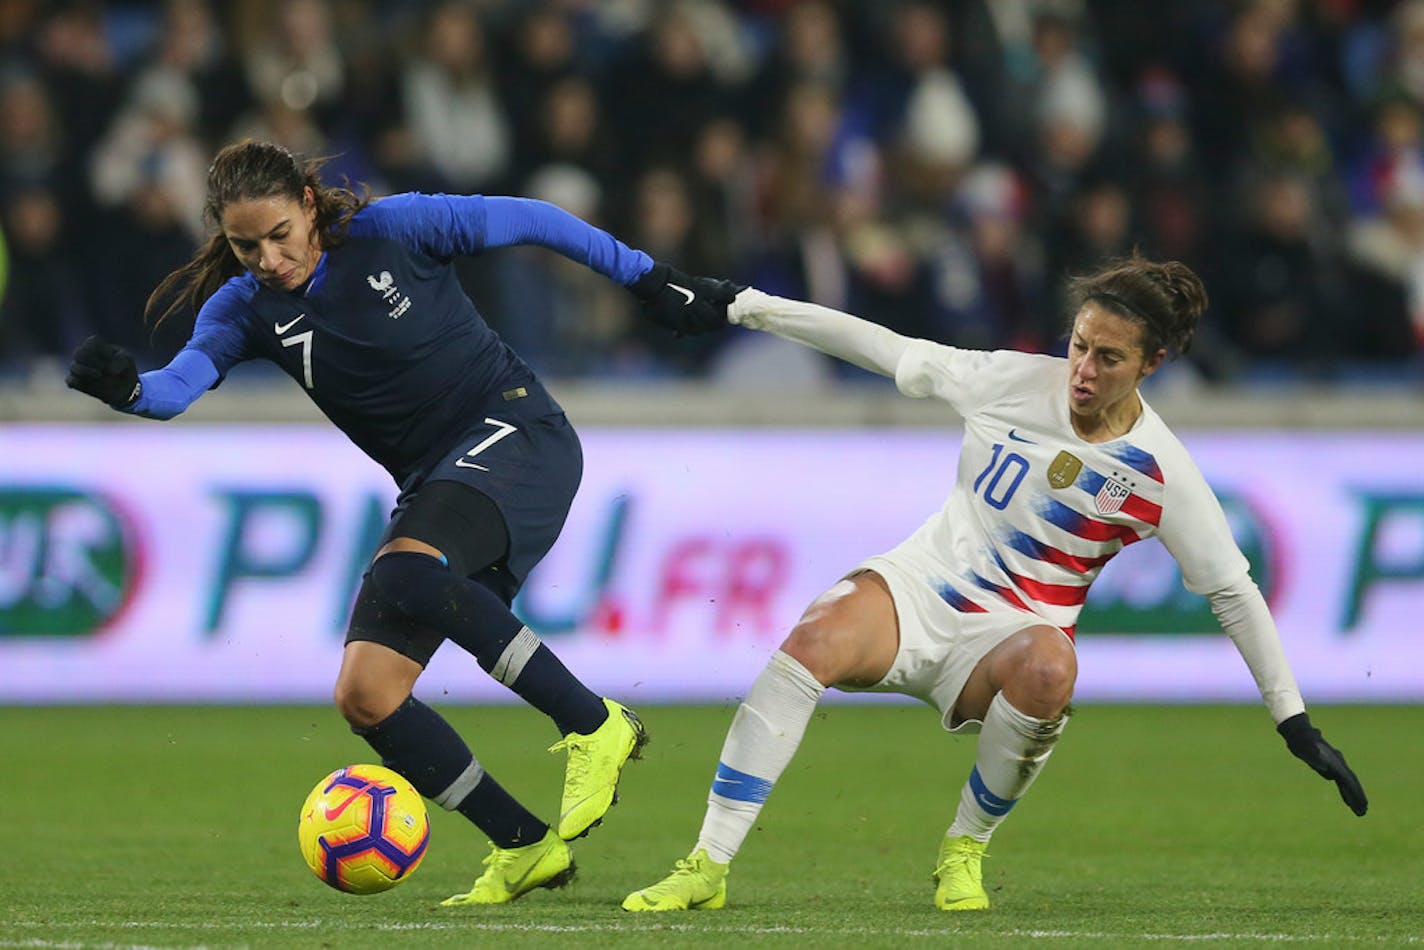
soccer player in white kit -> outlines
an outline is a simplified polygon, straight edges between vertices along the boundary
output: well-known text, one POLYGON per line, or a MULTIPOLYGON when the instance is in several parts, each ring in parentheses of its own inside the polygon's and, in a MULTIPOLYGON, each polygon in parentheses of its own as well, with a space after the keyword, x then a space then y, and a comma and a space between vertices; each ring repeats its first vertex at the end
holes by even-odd
POLYGON ((720 757, 701 831, 691 854, 666 879, 629 895, 621 905, 632 912, 724 907, 728 867, 799 742, 826 687, 901 692, 933 704, 951 732, 979 732, 975 762, 937 856, 935 906, 945 910, 986 909, 980 865, 992 833, 1037 777, 1064 728, 1076 677, 1074 626, 1090 585, 1107 561, 1126 545, 1157 535, 1178 563, 1187 589, 1204 595, 1248 666, 1289 750, 1338 787, 1343 800, 1359 816, 1368 807, 1364 790, 1342 756, 1311 724, 1265 601, 1252 579, 1215 496, 1177 438, 1141 397, 1137 387, 1172 353, 1186 352, 1206 302, 1205 288, 1189 267, 1133 256, 1069 283, 1074 315, 1067 357, 968 350, 912 339, 835 310, 746 289, 729 309, 730 322, 777 334, 894 379, 904 395, 941 398, 964 418, 964 437, 955 482, 945 506, 895 549, 867 559, 813 602, 752 686, 734 717, 720 757))

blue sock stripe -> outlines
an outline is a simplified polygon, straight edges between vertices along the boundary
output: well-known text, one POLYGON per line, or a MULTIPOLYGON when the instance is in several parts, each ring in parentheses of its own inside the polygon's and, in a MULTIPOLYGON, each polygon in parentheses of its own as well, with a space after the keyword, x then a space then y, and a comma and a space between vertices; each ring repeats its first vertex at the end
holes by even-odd
POLYGON ((737 770, 720 761, 712 787, 712 793, 729 799, 760 804, 765 802, 774 786, 774 781, 757 777, 737 770))
POLYGON ((992 793, 984 783, 976 765, 971 772, 969 779, 969 785, 976 803, 987 813, 996 817, 1001 817, 1007 814, 1017 803, 1017 799, 1007 799, 1001 798, 992 793))

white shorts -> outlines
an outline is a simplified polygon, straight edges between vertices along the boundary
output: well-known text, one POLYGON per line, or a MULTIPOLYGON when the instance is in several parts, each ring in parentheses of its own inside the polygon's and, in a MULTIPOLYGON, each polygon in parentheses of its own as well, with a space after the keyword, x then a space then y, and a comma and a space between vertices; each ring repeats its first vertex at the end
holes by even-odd
POLYGON ((940 711, 944 728, 955 733, 978 733, 982 721, 969 720, 953 725, 953 710, 962 689, 980 660, 994 647, 1022 629, 1050 624, 1044 619, 1006 605, 1004 609, 969 614, 954 609, 926 583, 889 556, 879 554, 862 562, 851 575, 868 569, 886 579, 898 616, 899 646, 891 668, 879 682, 866 688, 837 686, 848 691, 893 692, 920 699, 940 711))

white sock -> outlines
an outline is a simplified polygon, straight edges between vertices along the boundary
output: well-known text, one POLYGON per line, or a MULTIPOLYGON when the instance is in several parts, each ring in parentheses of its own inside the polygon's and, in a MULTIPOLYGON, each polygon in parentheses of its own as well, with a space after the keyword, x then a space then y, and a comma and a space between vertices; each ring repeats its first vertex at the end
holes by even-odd
POLYGON ((796 751, 818 701, 826 690, 800 662, 778 649, 754 683, 743 703, 739 706, 723 746, 706 813, 695 849, 705 849, 714 862, 729 863, 738 851, 774 785, 796 751))
POLYGON ((995 829, 1031 785, 1045 764, 1069 717, 1065 713, 1049 721, 1029 716, 1016 709, 1000 691, 993 699, 985 716, 978 743, 975 766, 963 788, 957 814, 946 834, 953 837, 967 835, 979 841, 988 841, 995 829))

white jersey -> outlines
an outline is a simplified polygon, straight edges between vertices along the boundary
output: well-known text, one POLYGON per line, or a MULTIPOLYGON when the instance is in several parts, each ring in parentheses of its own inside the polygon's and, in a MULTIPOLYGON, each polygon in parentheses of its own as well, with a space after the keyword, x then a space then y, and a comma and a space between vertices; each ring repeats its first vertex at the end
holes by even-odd
MULTIPOLYGON (((728 309, 729 321, 802 343, 871 371, 895 378, 902 393, 915 397, 938 396, 965 419, 965 437, 954 487, 945 507, 889 554, 869 559, 865 566, 883 567, 892 591, 904 582, 895 600, 929 616, 943 605, 980 649, 1004 632, 1000 619, 1013 614, 1041 619, 1072 635, 1087 589, 1107 561, 1126 545, 1157 534, 1180 566, 1187 589, 1208 596, 1213 611, 1247 663, 1276 723, 1305 710, 1268 608, 1230 531, 1220 505, 1178 440, 1148 405, 1125 436, 1099 445, 1081 440, 1072 429, 1068 404, 1068 363, 1065 359, 1017 353, 962 350, 901 336, 886 328, 828 308, 745 289, 728 309)), ((919 651, 907 648, 905 636, 886 685, 916 685, 942 709, 950 710, 981 651, 943 666, 942 641, 902 612, 902 631, 926 633, 919 651)))
POLYGON ((1129 433, 1105 443, 1084 442, 1071 427, 1067 359, 1007 351, 963 350, 922 340, 910 341, 896 364, 895 383, 907 396, 943 398, 964 420, 965 434, 954 485, 944 507, 886 556, 926 582, 953 608, 969 613, 1010 609, 1028 612, 1072 635, 1089 586, 1106 563, 1126 545, 1158 535, 1180 567, 1187 589, 1205 595, 1248 578, 1248 563, 1236 545, 1219 502, 1177 438, 1147 404, 1129 433))

